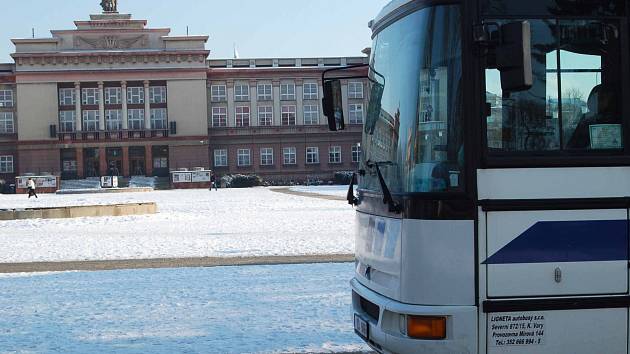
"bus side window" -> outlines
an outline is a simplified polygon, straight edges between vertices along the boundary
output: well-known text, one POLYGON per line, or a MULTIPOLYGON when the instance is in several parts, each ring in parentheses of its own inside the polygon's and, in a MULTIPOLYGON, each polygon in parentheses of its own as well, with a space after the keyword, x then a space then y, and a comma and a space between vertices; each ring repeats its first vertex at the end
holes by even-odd
POLYGON ((614 23, 586 20, 532 20, 532 50, 534 77, 534 84, 530 91, 507 93, 501 91, 496 70, 486 70, 486 97, 491 109, 487 118, 488 148, 492 151, 523 151, 550 152, 563 150, 576 151, 623 149, 620 99, 616 96, 620 90, 619 80, 621 76, 619 31, 614 23))

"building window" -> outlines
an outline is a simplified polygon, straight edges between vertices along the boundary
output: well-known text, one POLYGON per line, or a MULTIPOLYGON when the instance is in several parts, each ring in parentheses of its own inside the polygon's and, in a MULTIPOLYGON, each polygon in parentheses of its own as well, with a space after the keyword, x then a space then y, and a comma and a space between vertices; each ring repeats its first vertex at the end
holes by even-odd
POLYGON ((0 90, 0 108, 3 107, 13 107, 14 104, 13 99, 13 91, 11 90, 0 90))
POLYGON ((258 101, 269 101, 273 100, 273 89, 271 84, 259 84, 257 87, 257 97, 258 101))
POLYGON ((306 150, 306 163, 309 164, 318 164, 319 162, 319 148, 317 147, 307 147, 306 150))
POLYGON ((13 134, 14 132, 14 121, 13 112, 0 112, 0 134, 13 134))
POLYGON ((154 158, 153 159, 153 168, 157 168, 155 169, 162 168, 168 168, 168 158, 166 157, 156 157, 154 158))
POLYGON ((353 145, 351 149, 352 158, 352 162, 356 163, 360 162, 361 154, 361 148, 359 144, 355 144, 357 145, 353 145))
POLYGON ((140 130, 144 129, 144 120, 145 110, 143 109, 129 109, 128 112, 128 129, 131 130, 140 130))
POLYGON ((319 124, 319 113, 318 106, 316 105, 304 105, 304 124, 307 125, 315 125, 319 124))
POLYGON ((296 106, 282 106, 281 111, 282 125, 289 126, 297 125, 296 124, 296 106))
POLYGON ((307 100, 313 100, 318 99, 318 85, 315 83, 305 83, 303 87, 303 98, 307 100))
POLYGON ((259 125, 262 126, 269 126, 273 125, 273 107, 271 106, 261 106, 263 107, 258 107, 258 115, 259 125))
POLYGON ((83 88, 82 91, 82 104, 85 105, 98 105, 100 101, 100 96, 99 89, 97 88, 83 88))
POLYGON ((224 85, 212 85, 211 88, 211 101, 215 102, 219 102, 226 101, 227 96, 226 93, 226 86, 224 85))
POLYGON ((349 120, 350 124, 363 124, 363 104, 350 104, 349 107, 349 120))
POLYGON ((120 110, 106 110, 105 113, 105 117, 106 129, 109 131, 115 131, 122 130, 122 111, 120 110))
POLYGON ((76 118, 76 113, 73 109, 73 111, 60 111, 59 114, 59 131, 67 133, 76 131, 75 130, 76 118))
POLYGON ((85 110, 82 112, 83 118, 83 125, 82 127, 83 131, 98 131, 99 119, 99 111, 97 110, 85 110))
POLYGON ((348 97, 351 99, 363 99, 363 83, 361 82, 349 82, 348 85, 348 97))
POLYGON ((283 149, 283 164, 286 165, 294 165, 297 163, 296 160, 296 148, 294 147, 286 147, 284 148, 283 149))
POLYGON ((295 94, 295 85, 293 84, 281 84, 280 87, 281 96, 281 100, 294 100, 296 99, 295 94))
POLYGON ((342 162, 341 157, 341 147, 339 146, 331 146, 329 149, 329 163, 337 164, 342 162))
POLYGON ((250 125, 250 107, 246 106, 239 106, 235 108, 235 123, 237 127, 249 127, 250 125))
POLYGON ((121 104, 122 102, 122 91, 120 87, 109 87, 104 89, 105 103, 105 104, 112 105, 121 104))
POLYGON ((270 166, 274 164, 273 159, 273 148, 262 148, 260 151, 260 160, 261 158, 260 165, 263 166, 270 166))
POLYGON ((249 149, 238 149, 237 154, 237 162, 238 166, 251 166, 251 150, 249 149))
POLYGON ((160 129, 162 130, 167 129, 167 111, 164 107, 159 109, 151 109, 150 114, 151 125, 151 129, 160 129))
POLYGON ((247 85, 236 85, 234 86, 235 96, 235 101, 249 101, 249 86, 247 85))
POLYGON ((144 104, 144 87, 128 87, 127 90, 127 103, 130 104, 144 104))
POLYGON ((67 88, 62 88, 64 89, 59 89, 59 105, 62 106, 71 106, 76 104, 76 94, 75 89, 67 88))
POLYGON ((150 102, 152 104, 159 104, 166 103, 167 101, 167 88, 164 86, 153 86, 149 88, 149 92, 150 102))
POLYGON ((0 173, 12 173, 14 172, 13 161, 13 156, 9 155, 5 155, 7 156, 0 156, 0 173))
POLYGON ((214 166, 217 167, 227 167, 228 165, 228 156, 227 149, 216 149, 218 150, 214 150, 214 166))
POLYGON ((213 107, 212 110, 212 126, 215 127, 226 127, 227 125, 227 109, 224 107, 213 107))

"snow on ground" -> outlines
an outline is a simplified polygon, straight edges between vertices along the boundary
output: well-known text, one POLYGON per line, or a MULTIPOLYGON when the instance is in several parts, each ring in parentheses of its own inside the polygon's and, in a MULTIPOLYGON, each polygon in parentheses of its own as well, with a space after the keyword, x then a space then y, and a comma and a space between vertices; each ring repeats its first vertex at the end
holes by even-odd
POLYGON ((147 187, 154 188, 155 186, 156 179, 155 177, 133 176, 132 176, 129 182, 129 187, 132 188, 143 188, 147 187))
POLYGON ((90 179, 76 180, 62 180, 61 183, 60 189, 65 190, 79 190, 96 189, 100 189, 100 178, 88 178, 90 179))
POLYGON ((353 332, 351 296, 348 283, 353 271, 353 264, 316 264, 318 265, 253 266, 183 269, 137 270, 96 272, 75 272, 0 276, 0 353, 190 353, 240 353, 335 352, 369 350, 353 332))
POLYGON ((277 193, 267 188, 248 189, 190 190, 176 190, 133 193, 67 195, 40 194, 40 199, 29 199, 24 195, 0 195, 0 208, 15 208, 143 202, 157 202, 159 213, 154 215, 66 219, 0 221, 0 263, 47 261, 103 260, 186 257, 226 257, 354 253, 354 210, 344 202, 277 193))

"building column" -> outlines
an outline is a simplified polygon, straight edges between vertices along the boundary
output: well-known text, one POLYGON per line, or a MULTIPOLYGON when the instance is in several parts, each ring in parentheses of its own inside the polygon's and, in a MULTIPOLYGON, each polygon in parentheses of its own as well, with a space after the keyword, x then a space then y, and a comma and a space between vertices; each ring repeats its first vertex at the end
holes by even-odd
POLYGON ((227 127, 236 127, 235 116, 235 101, 234 84, 235 84, 233 80, 229 80, 226 82, 227 98, 227 127))
POLYGON ((80 179, 84 178, 85 176, 84 158, 83 155, 83 148, 76 148, 76 153, 77 173, 77 177, 80 179))
POLYGON ((280 90, 280 81, 278 80, 273 80, 272 82, 273 104, 273 116, 274 120, 273 125, 278 126, 280 126, 282 121, 281 114, 280 90))
POLYGON ((76 82, 74 83, 75 87, 75 131, 80 132, 82 131, 82 126, 81 97, 81 89, 80 82, 76 82))
POLYGON ((122 173, 124 177, 129 177, 130 175, 129 151, 129 146, 123 146, 122 149, 122 173))
POLYGON ((250 100, 251 104, 250 113, 250 125, 253 126, 258 126, 259 124, 257 111, 258 113, 257 100, 257 81, 255 80, 251 80, 249 81, 250 93, 250 100))
POLYGON ((145 81, 143 82, 144 86, 144 92, 145 114, 145 120, 144 122, 145 130, 149 130, 151 129, 150 120, 150 99, 149 90, 150 84, 149 86, 149 81, 145 81))
POLYGON ((152 146, 150 145, 146 145, 145 148, 145 164, 146 176, 152 176, 153 172, 153 165, 152 150, 152 146))
POLYGON ((304 125, 304 116, 303 111, 304 113, 303 102, 303 80, 301 79, 297 79, 295 80, 296 90, 296 125, 304 125))
POLYGON ((98 82, 99 96, 99 131, 105 131, 105 105, 104 88, 104 84, 101 80, 101 82, 98 82))
POLYGON ((122 117, 122 129, 127 131, 128 127, 128 118, 127 87, 127 82, 122 80, 121 85, 121 89, 122 117))
POLYGON ((99 175, 102 176, 106 176, 108 172, 106 149, 105 147, 100 147, 98 148, 99 154, 99 175))

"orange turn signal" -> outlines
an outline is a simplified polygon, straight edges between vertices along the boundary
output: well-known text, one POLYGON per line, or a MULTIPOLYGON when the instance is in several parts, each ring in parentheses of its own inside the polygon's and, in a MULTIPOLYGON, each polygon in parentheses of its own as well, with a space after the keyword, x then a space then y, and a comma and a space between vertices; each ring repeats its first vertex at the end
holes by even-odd
POLYGON ((431 340, 441 340, 446 338, 446 317, 413 316, 409 315, 407 318, 407 333, 409 337, 418 339, 431 340))

